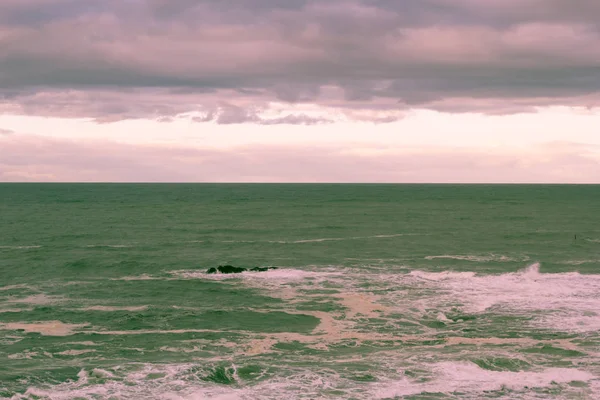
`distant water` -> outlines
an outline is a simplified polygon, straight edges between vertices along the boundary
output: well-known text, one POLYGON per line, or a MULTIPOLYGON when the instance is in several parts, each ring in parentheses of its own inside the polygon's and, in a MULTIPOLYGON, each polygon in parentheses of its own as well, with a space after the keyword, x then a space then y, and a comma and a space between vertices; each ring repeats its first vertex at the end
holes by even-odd
POLYGON ((14 399, 293 399, 600 399, 600 186, 372 185, 219 185, 0 184, 0 397, 14 399), (206 268, 227 264, 246 267, 279 266, 278 270, 230 275, 205 275, 206 268))

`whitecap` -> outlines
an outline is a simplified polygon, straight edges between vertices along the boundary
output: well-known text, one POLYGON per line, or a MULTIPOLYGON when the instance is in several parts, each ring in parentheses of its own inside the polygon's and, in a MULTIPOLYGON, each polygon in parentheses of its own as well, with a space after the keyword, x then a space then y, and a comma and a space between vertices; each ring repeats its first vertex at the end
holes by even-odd
POLYGON ((458 279, 467 279, 475 277, 476 274, 473 272, 457 272, 451 271, 431 272, 415 270, 408 273, 412 276, 423 279, 433 281, 438 281, 458 279))
POLYGON ((112 244, 90 244, 92 245, 87 245, 84 247, 91 248, 129 248, 134 247, 134 245, 118 244, 110 245, 112 244))
POLYGON ((451 259, 464 261, 479 262, 524 262, 529 260, 529 256, 522 256, 518 257, 503 255, 496 254, 478 255, 473 254, 461 255, 449 255, 445 254, 443 255, 439 255, 429 256, 423 257, 428 260, 443 259, 451 259))
POLYGON ((592 374, 583 370, 564 368, 550 368, 540 371, 521 371, 517 372, 505 371, 492 371, 483 369, 471 362, 442 362, 432 366, 431 371, 436 378, 431 382, 419 383, 407 378, 385 384, 380 388, 376 389, 375 397, 381 399, 417 395, 425 392, 432 393, 447 393, 460 392, 465 394, 466 398, 479 399, 483 397, 484 392, 497 391, 508 389, 519 391, 529 390, 529 388, 543 388, 548 387, 554 383, 563 384, 575 381, 589 382, 596 377, 592 374))
POLYGON ((285 240, 269 241, 270 243, 287 244, 294 244, 315 243, 331 241, 359 240, 366 239, 391 238, 406 236, 423 235, 416 233, 399 233, 395 234, 381 234, 365 236, 342 237, 324 238, 301 239, 299 240, 285 240))
POLYGON ((91 306, 82 308, 81 310, 86 311, 101 311, 105 312, 126 311, 134 312, 137 311, 143 311, 148 309, 148 305, 136 306, 106 306, 98 305, 96 306, 91 306))
POLYGON ((43 247, 40 245, 22 245, 20 246, 0 246, 0 249, 13 250, 17 250, 21 249, 25 250, 32 249, 37 249, 43 247))
POLYGON ((9 359, 16 360, 31 359, 39 355, 39 353, 38 352, 30 351, 26 351, 28 350, 25 351, 21 353, 16 353, 10 354, 6 357, 9 359))
POLYGON ((51 296, 41 293, 43 294, 39 294, 30 296, 23 298, 11 298, 7 301, 8 303, 19 304, 42 305, 46 305, 55 303, 64 300, 64 298, 57 296, 51 296))
POLYGON ((6 291, 20 289, 35 290, 35 288, 25 284, 14 284, 16 285, 11 285, 0 287, 0 291, 6 291))
POLYGON ((586 259, 582 260, 569 260, 558 262, 558 264, 573 265, 593 264, 600 264, 600 259, 586 259))
POLYGON ((116 278, 110 278, 110 280, 131 281, 155 280, 161 280, 162 278, 155 277, 147 274, 141 274, 143 275, 135 276, 128 276, 116 278))
POLYGON ((583 275, 576 272, 560 273, 540 273, 540 263, 535 263, 520 271, 496 275, 478 275, 473 272, 454 272, 450 271, 436 272, 413 271, 407 276, 386 276, 381 279, 398 281, 405 285, 432 289, 436 295, 422 294, 422 300, 431 308, 436 307, 441 311, 459 305, 465 313, 481 313, 490 311, 535 317, 531 323, 539 327, 568 332, 591 332, 600 329, 600 318, 595 317, 595 312, 600 309, 600 275, 583 275))
POLYGON ((68 350, 56 353, 54 353, 58 355, 71 356, 75 356, 96 352, 96 350, 92 349, 71 349, 73 350, 68 350))

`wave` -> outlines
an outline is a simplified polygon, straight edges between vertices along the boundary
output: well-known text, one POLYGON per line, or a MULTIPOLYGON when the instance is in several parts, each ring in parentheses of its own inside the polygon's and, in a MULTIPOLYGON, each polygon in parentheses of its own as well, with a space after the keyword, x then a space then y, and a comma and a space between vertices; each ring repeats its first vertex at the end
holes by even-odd
POLYGON ((128 276, 116 278, 110 278, 110 280, 121 281, 134 281, 155 280, 160 280, 164 278, 161 278, 157 277, 146 274, 141 274, 143 275, 135 276, 128 276))
POLYGON ((0 250, 23 250, 34 249, 38 249, 42 247, 41 245, 22 245, 18 246, 0 246, 0 250))
POLYGON ((594 264, 600 264, 600 259, 588 259, 584 260, 570 260, 559 262, 556 263, 558 264, 571 265, 575 265, 594 264))
POLYGON ((426 271, 414 270, 409 273, 409 275, 419 278, 432 281, 439 281, 451 279, 465 279, 475 277, 477 273, 468 271, 466 272, 442 271, 443 272, 430 272, 426 271))
POLYGON ((50 296, 42 293, 42 294, 33 295, 23 298, 11 298, 6 303, 17 304, 42 305, 46 305, 53 304, 59 302, 64 301, 64 298, 60 296, 50 296))
POLYGON ((315 243, 333 241, 360 240, 367 239, 392 238, 406 236, 418 236, 427 235, 429 234, 413 233, 399 233, 397 234, 381 234, 365 236, 341 237, 335 237, 315 238, 291 240, 231 240, 221 241, 221 243, 261 243, 284 244, 298 244, 315 243))
POLYGON ((72 350, 66 350, 61 352, 55 353, 56 355, 69 356, 77 356, 90 353, 94 353, 98 351, 94 349, 82 349, 76 350, 70 349, 72 350))
POLYGON ((5 313, 15 313, 26 312, 30 312, 34 310, 34 308, 0 308, 0 314, 5 313))
POLYGON ((37 290, 33 287, 25 284, 16 284, 14 285, 10 285, 2 287, 0 287, 0 291, 5 291, 21 289, 32 290, 37 290))
POLYGON ((100 311, 105 312, 126 311, 134 312, 137 311, 143 311, 148 309, 148 306, 144 305, 145 306, 104 306, 99 305, 95 306, 91 306, 82 308, 79 310, 86 311, 100 311))
POLYGON ((539 398, 539 390, 548 388, 581 395, 586 389, 567 386, 572 382, 592 383, 595 377, 589 372, 573 368, 548 368, 536 371, 489 371, 469 362, 444 362, 422 367, 435 377, 424 381, 407 376, 394 380, 385 378, 373 383, 358 382, 328 368, 312 369, 294 366, 284 374, 270 366, 211 361, 200 364, 127 365, 114 368, 104 368, 82 369, 74 380, 51 386, 30 387, 21 395, 15 395, 12 399, 57 398, 89 398, 208 399, 234 400, 295 398, 300 399, 328 398, 335 391, 337 397, 361 399, 386 399, 432 393, 451 395, 458 392, 464 399, 499 398, 539 398))
POLYGON ((422 318, 435 318, 446 324, 455 323, 450 317, 456 313, 510 315, 524 318, 525 323, 537 329, 549 329, 554 331, 582 333, 600 331, 600 275, 583 275, 577 272, 559 273, 542 273, 540 263, 534 263, 518 271, 501 274, 479 274, 473 271, 444 271, 436 272, 416 270, 405 273, 391 273, 387 270, 375 272, 371 270, 335 267, 312 270, 286 268, 261 272, 249 272, 227 275, 207 275, 204 271, 192 270, 170 271, 177 279, 231 280, 263 291, 269 296, 282 298, 287 302, 322 301, 325 291, 327 299, 346 309, 346 319, 353 315, 385 316, 397 313, 409 316, 419 325, 422 318), (373 297, 365 290, 363 285, 377 290, 379 294, 373 297))
POLYGON ((559 273, 540 273, 540 263, 534 263, 517 272, 494 275, 479 275, 474 272, 455 272, 449 271, 437 272, 413 271, 408 274, 408 278, 413 279, 412 283, 407 281, 407 277, 395 277, 396 281, 401 281, 406 285, 412 285, 422 287, 431 287, 436 293, 429 300, 429 306, 435 305, 442 310, 458 303, 464 312, 472 313, 497 312, 533 317, 533 323, 539 327, 568 332, 591 332, 600 330, 600 318, 598 314, 600 307, 600 275, 583 275, 577 272, 559 273))
MULTIPOLYGON (((479 399, 484 397, 484 393, 492 391, 503 391, 510 390, 520 392, 531 392, 535 396, 533 389, 545 388, 559 384, 567 384, 574 381, 587 382, 596 379, 594 375, 583 370, 566 368, 549 368, 538 372, 530 371, 513 372, 509 371, 493 371, 484 369, 471 362, 443 362, 434 365, 431 371, 436 378, 429 382, 419 383, 407 378, 394 382, 385 384, 383 388, 376 390, 376 398, 383 399, 417 395, 423 393, 443 393, 448 394, 458 392, 462 393, 466 396, 461 398, 479 399)), ((515 393, 511 393, 511 398, 515 398, 515 393)))
POLYGON ((83 247, 90 248, 130 248, 134 247, 134 245, 116 244, 117 245, 99 244, 90 244, 83 247))
POLYGON ((529 256, 514 257, 503 255, 490 254, 486 255, 441 255, 429 256, 423 257, 428 260, 443 259, 450 259, 467 261, 478 262, 524 262, 529 260, 529 256))
POLYGON ((208 274, 203 270, 182 270, 170 271, 169 274, 181 279, 195 279, 218 280, 240 279, 255 280, 296 280, 322 278, 328 277, 341 274, 336 272, 318 271, 311 271, 289 268, 280 268, 259 272, 247 271, 237 274, 208 274))
POLYGON ((306 239, 286 241, 287 240, 269 241, 269 243, 288 244, 293 244, 314 243, 330 241, 360 240, 364 239, 385 238, 392 238, 397 237, 408 236, 423 235, 416 233, 400 233, 398 234, 382 234, 366 236, 345 237, 327 238, 322 238, 306 239))
POLYGON ((171 271, 170 274, 179 279, 228 280, 263 291, 270 297, 279 297, 290 303, 310 301, 333 301, 346 310, 346 319, 353 315, 384 316, 399 313, 411 318, 417 325, 422 318, 433 318, 450 325, 456 323, 450 318, 458 313, 508 315, 522 317, 524 323, 536 329, 546 329, 562 332, 584 333, 600 331, 600 275, 583 275, 577 272, 557 273, 542 273, 540 263, 534 263, 518 271, 501 274, 479 274, 473 271, 444 271, 436 272, 416 270, 405 273, 336 267, 306 270, 294 268, 285 268, 263 272, 246 272, 241 274, 207 275, 204 271, 192 270, 171 271), (371 296, 364 287, 379 291, 377 296, 371 296))

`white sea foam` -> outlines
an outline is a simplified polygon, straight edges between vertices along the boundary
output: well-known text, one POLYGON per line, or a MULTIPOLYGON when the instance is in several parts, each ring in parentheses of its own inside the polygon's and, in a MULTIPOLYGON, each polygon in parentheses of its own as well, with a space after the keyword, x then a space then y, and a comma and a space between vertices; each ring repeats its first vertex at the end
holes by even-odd
POLYGON ((441 281, 457 279, 466 279, 475 277, 476 274, 473 272, 456 272, 452 271, 432 272, 420 271, 411 271, 409 275, 419 278, 432 281, 441 281))
POLYGON ((161 346, 159 350, 161 351, 177 353, 192 353, 202 351, 202 348, 198 347, 199 346, 185 347, 179 347, 165 346, 161 346))
MULTIPOLYGON (((330 299, 338 301, 349 310, 344 317, 350 319, 359 314, 371 317, 381 317, 394 312, 412 316, 413 310, 420 310, 412 317, 421 318, 432 311, 434 318, 448 323, 448 313, 456 313, 457 308, 466 313, 491 313, 522 316, 533 319, 528 322, 534 327, 569 332, 592 333, 600 330, 600 275, 583 275, 576 272, 562 273, 540 273, 540 263, 534 263, 520 271, 512 273, 481 275, 471 271, 462 272, 448 271, 435 272, 413 271, 407 274, 371 274, 361 270, 335 268, 315 270, 283 269, 257 273, 248 273, 218 276, 213 279, 228 279, 241 275, 241 283, 267 291, 269 296, 282 298, 291 303, 321 296, 306 291, 317 289, 324 284, 338 288, 339 294, 329 295, 330 299), (386 291, 375 297, 356 286, 365 282, 373 283, 379 282, 377 287, 386 291)), ((206 278, 205 273, 191 273, 198 277, 206 278)))
MULTIPOLYGON (((76 381, 43 388, 33 387, 28 388, 24 395, 16 395, 13 399, 22 399, 45 398, 55 400, 79 398, 111 399, 113 398, 136 399, 219 400, 289 399, 293 398, 304 399, 323 398, 318 394, 325 389, 333 389, 336 377, 326 372, 319 373, 308 371, 298 371, 294 376, 269 379, 254 385, 243 385, 237 373, 237 366, 231 363, 229 376, 240 384, 232 385, 220 385, 202 381, 189 370, 194 365, 178 365, 146 366, 140 370, 117 376, 117 368, 111 371, 95 369, 90 372, 81 370, 76 381)), ((209 374, 209 368, 204 372, 209 374)))
MULTIPOLYGON (((583 370, 563 368, 551 368, 536 372, 522 371, 518 372, 485 370, 470 362, 443 362, 432 366, 432 374, 437 377, 432 381, 424 383, 415 382, 407 378, 394 382, 385 384, 380 388, 376 389, 375 397, 383 399, 415 395, 425 392, 434 393, 445 393, 460 392, 465 394, 460 398, 479 399, 484 396, 484 392, 504 390, 508 389, 520 392, 527 391, 531 388, 545 388, 557 384, 563 384, 575 381, 589 382, 596 377, 592 374, 583 370)), ((524 398, 513 393, 509 398, 524 398)))
POLYGON ((31 308, 0 308, 0 314, 7 313, 16 313, 33 311, 35 309, 31 308))
POLYGON ((19 304, 43 305, 53 304, 64 300, 64 298, 59 296, 49 296, 44 293, 40 294, 24 297, 26 298, 11 298, 7 301, 8 303, 19 304))
POLYGON ((377 296, 365 293, 349 293, 345 292, 334 295, 331 297, 339 299, 341 304, 346 307, 347 311, 346 314, 346 318, 351 319, 357 316, 363 316, 369 318, 375 318, 380 316, 382 312, 390 311, 387 307, 377 303, 379 299, 377 296))
POLYGON ((310 271, 288 268, 281 268, 279 269, 273 269, 261 272, 255 272, 247 271, 241 274, 242 277, 246 279, 255 279, 278 280, 292 280, 315 279, 322 279, 328 277, 338 275, 334 272, 328 272, 310 271))
MULTIPOLYGON (((539 326, 563 331, 586 332, 600 330, 600 318, 595 314, 600 308, 600 275, 583 275, 576 272, 551 274, 547 273, 540 273, 540 265, 536 263, 519 272, 496 275, 478 275, 472 272, 434 272, 412 271, 409 276, 420 280, 422 285, 431 285, 436 294, 429 299, 430 306, 434 304, 439 307, 461 305, 464 312, 479 313, 494 310, 498 312, 531 316, 535 316, 534 322, 539 326)), ((402 276, 399 280, 406 280, 402 276)))
POLYGON ((102 344, 93 342, 91 341, 83 341, 79 342, 68 342, 64 344, 67 345, 71 345, 88 346, 102 346, 102 344))
POLYGON ((78 329, 88 326, 88 324, 68 324, 58 321, 47 321, 43 322, 22 322, 6 323, 0 324, 0 330, 22 330, 29 333, 34 332, 49 336, 68 336, 73 334, 78 329))
POLYGON ((593 264, 599 264, 600 266, 600 259, 588 259, 584 260, 570 260, 559 262, 557 263, 559 264, 574 265, 593 264))
MULTIPOLYGON (((442 362, 427 367, 435 377, 432 381, 421 382, 406 378, 395 380, 386 380, 372 384, 361 384, 343 379, 339 374, 326 368, 319 370, 307 370, 293 367, 287 374, 269 376, 253 384, 248 384, 238 377, 238 366, 231 363, 226 374, 237 383, 233 385, 220 385, 202 381, 198 378, 210 372, 210 366, 199 372, 195 365, 146 365, 134 371, 126 371, 121 368, 84 370, 80 371, 76 381, 43 388, 30 387, 23 396, 14 396, 13 399, 46 398, 56 400, 79 398, 167 399, 192 400, 238 399, 242 400, 259 399, 311 399, 331 397, 331 391, 338 390, 336 397, 357 399, 392 398, 420 394, 426 392, 446 393, 461 392, 461 398, 480 399, 489 396, 489 391, 511 390, 500 397, 504 399, 526 399, 541 398, 532 388, 538 389, 556 387, 573 381, 588 382, 592 388, 594 383, 592 374, 578 369, 556 368, 527 372, 487 371, 469 362, 442 362)), ((586 393, 587 388, 579 388, 579 394, 586 393)), ((572 394, 576 394, 578 389, 570 388, 572 394)))
POLYGON ((31 359, 34 357, 38 356, 39 354, 38 352, 30 351, 27 350, 21 353, 16 353, 10 354, 6 357, 9 359, 16 360, 31 359))
POLYGON ((143 330, 123 330, 122 331, 116 330, 90 330, 85 332, 87 333, 101 335, 135 335, 158 334, 173 334, 196 333, 220 333, 224 332, 220 330, 202 329, 184 329, 162 330, 152 330, 154 329, 143 330))
MULTIPOLYGON (((364 270, 343 269, 339 267, 320 268, 312 266, 228 275, 210 275, 198 270, 172 271, 172 275, 178 279, 237 279, 229 283, 261 288, 270 296, 286 298, 283 312, 293 312, 295 301, 317 300, 324 296, 346 308, 342 312, 298 311, 319 318, 321 322, 311 334, 280 333, 252 336, 242 344, 228 343, 236 356, 254 356, 279 351, 275 343, 300 341, 304 346, 327 351, 331 344, 351 340, 360 345, 361 341, 390 340, 412 342, 437 339, 434 334, 407 336, 358 330, 360 318, 385 318, 388 313, 406 314, 408 309, 415 309, 449 325, 455 323, 448 318, 456 307, 466 312, 486 312, 533 316, 533 323, 546 328, 592 332, 599 318, 596 310, 600 310, 600 276, 574 273, 549 274, 541 273, 538 263, 518 272, 492 275, 481 275, 474 272, 436 272, 414 271, 410 273, 375 275, 364 270), (339 293, 319 294, 319 289, 331 289, 332 285, 339 293), (367 291, 374 285, 379 289, 376 295, 367 291)), ((348 396, 359 399, 385 398, 435 391, 447 393, 457 391, 466 394, 460 398, 480 399, 484 390, 500 390, 504 387, 517 392, 509 392, 503 398, 534 398, 537 394, 524 387, 548 387, 574 380, 588 382, 591 387, 580 389, 598 393, 600 388, 594 386, 593 374, 583 369, 551 368, 517 372, 485 370, 474 364, 454 360, 428 365, 419 360, 417 368, 429 368, 434 379, 426 382, 406 378, 392 381, 389 375, 376 384, 354 384, 325 374, 325 367, 290 375, 287 367, 285 377, 274 377, 252 385, 217 385, 190 379, 181 375, 187 366, 160 366, 124 375, 110 368, 102 372, 84 371, 77 382, 42 388, 30 388, 25 398, 38 397, 55 399, 88 398, 145 398, 192 399, 236 398, 240 399, 325 398, 324 389, 336 389, 340 385, 348 396)), ((477 351, 488 351, 488 346, 508 348, 534 346, 542 342, 531 338, 472 338, 448 337, 444 343, 426 347, 438 349, 445 346, 466 345, 478 346, 477 351)), ((191 330, 98 331, 94 333, 112 335, 132 335, 149 333, 220 332, 216 330, 190 329, 191 330)), ((167 352, 196 352, 204 346, 169 345, 160 349, 167 352)), ((569 341, 562 343, 547 342, 561 348, 577 350, 569 341)), ((398 358, 407 359, 409 354, 394 353, 394 369, 398 369, 398 358)), ((427 358, 432 353, 419 348, 419 352, 427 358)), ((587 358, 592 354, 586 350, 587 358)))
POLYGON ((169 273, 176 277, 186 279, 202 279, 213 280, 236 279, 259 280, 274 280, 283 281, 309 279, 316 279, 325 278, 329 276, 337 275, 339 273, 324 271, 311 271, 289 268, 279 268, 261 272, 251 271, 247 271, 237 274, 207 274, 205 270, 188 270, 170 271, 169 273))
POLYGON ((247 272, 240 274, 210 274, 197 270, 171 271, 173 275, 187 279, 211 279, 218 280, 233 279, 245 285, 264 290, 269 296, 283 298, 292 306, 296 302, 324 296, 314 290, 335 287, 339 294, 328 295, 329 299, 336 301, 348 309, 343 318, 351 319, 361 314, 370 317, 382 317, 395 312, 419 320, 425 315, 450 324, 448 315, 459 310, 464 313, 489 313, 522 316, 530 320, 526 323, 534 327, 567 332, 595 332, 600 330, 600 275, 583 275, 576 272, 562 273, 540 273, 540 263, 534 263, 520 271, 510 273, 481 275, 471 271, 460 272, 454 271, 428 272, 415 270, 407 274, 372 273, 364 269, 333 267, 284 268, 262 272, 247 272), (384 291, 377 296, 373 296, 359 287, 365 283, 384 291))
POLYGON ((96 368, 92 370, 91 376, 99 378, 115 378, 115 375, 111 372, 104 369, 96 368))
POLYGON ((36 289, 26 284, 17 284, 15 285, 11 285, 0 287, 0 291, 5 291, 21 289, 34 290, 36 289))

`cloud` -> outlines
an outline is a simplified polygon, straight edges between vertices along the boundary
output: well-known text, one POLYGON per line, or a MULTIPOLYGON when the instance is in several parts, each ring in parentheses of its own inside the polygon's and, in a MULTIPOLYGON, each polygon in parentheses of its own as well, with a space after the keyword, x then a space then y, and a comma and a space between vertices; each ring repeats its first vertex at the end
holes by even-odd
POLYGON ((6 136, 14 134, 15 132, 12 130, 1 128, 0 129, 0 136, 6 136))
POLYGON ((260 124, 265 125, 278 125, 282 124, 303 125, 307 125, 324 124, 334 122, 328 119, 322 118, 311 117, 303 114, 297 115, 287 115, 279 118, 263 119, 261 120, 260 124))
POLYGON ((510 148, 494 149, 485 148, 395 147, 303 146, 244 146, 227 149, 125 144, 106 141, 77 141, 61 140, 23 134, 19 139, 8 137, 3 140, 3 155, 0 159, 0 181, 103 181, 126 182, 308 182, 484 182, 600 183, 600 149, 590 145, 565 142, 548 143, 525 149, 510 148))
POLYGON ((202 116, 198 116, 191 118, 196 122, 206 122, 213 121, 219 124, 239 124, 248 123, 262 125, 279 125, 283 124, 300 125, 311 125, 329 123, 333 122, 332 120, 319 117, 311 117, 304 114, 291 114, 283 116, 271 118, 260 117, 261 109, 254 109, 244 108, 229 104, 213 109, 208 111, 202 116))
POLYGON ((104 122, 127 118, 164 118, 187 112, 202 112, 224 102, 244 110, 235 115, 227 109, 214 118, 223 123, 239 120, 253 122, 252 109, 268 107, 271 102, 311 103, 348 110, 402 110, 421 108, 457 112, 512 113, 559 105, 597 107, 600 99, 600 3, 596 0, 486 0, 408 0, 400 2, 369 0, 315 2, 306 0, 139 0, 135 1, 49 0, 3 0, 0 5, 0 112, 76 117, 92 117, 104 122), (135 98, 144 105, 135 106, 135 98))

